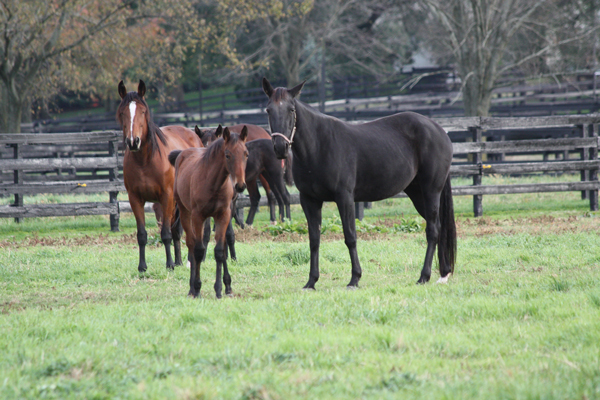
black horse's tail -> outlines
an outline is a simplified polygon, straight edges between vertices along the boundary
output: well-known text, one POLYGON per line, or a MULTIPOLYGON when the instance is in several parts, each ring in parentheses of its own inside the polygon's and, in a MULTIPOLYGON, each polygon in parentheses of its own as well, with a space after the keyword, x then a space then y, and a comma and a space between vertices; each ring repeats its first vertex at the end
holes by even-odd
POLYGON ((442 191, 440 201, 440 217, 441 227, 438 244, 438 251, 439 265, 441 277, 445 277, 449 273, 453 273, 456 259, 456 252, 457 248, 456 237, 456 228, 454 214, 452 193, 450 176, 448 176, 446 183, 442 191))
POLYGON ((174 166, 177 158, 182 151, 183 150, 174 150, 168 155, 168 159, 170 163, 170 164, 174 166))
POLYGON ((285 160, 284 167, 284 178, 286 185, 291 186, 295 183, 293 182, 292 167, 292 153, 290 152, 285 160))

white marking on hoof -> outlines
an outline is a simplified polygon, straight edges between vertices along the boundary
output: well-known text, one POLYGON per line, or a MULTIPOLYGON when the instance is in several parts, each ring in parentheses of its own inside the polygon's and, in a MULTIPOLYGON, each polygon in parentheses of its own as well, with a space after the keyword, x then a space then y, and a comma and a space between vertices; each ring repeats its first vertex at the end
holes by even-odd
POLYGON ((451 273, 450 273, 444 277, 440 277, 436 283, 439 284, 447 284, 448 282, 449 277, 453 274, 451 273))
POLYGON ((186 268, 189 269, 191 269, 191 264, 189 260, 188 260, 186 264, 186 268))
POLYGON ((346 289, 349 290, 358 290, 358 286, 346 286, 346 289))

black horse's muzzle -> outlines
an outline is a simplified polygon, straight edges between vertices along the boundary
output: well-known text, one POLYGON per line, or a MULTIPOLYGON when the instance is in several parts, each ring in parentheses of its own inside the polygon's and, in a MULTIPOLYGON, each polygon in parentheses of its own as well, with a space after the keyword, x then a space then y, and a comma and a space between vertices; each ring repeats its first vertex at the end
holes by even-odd
POLYGON ((286 159, 289 151, 291 142, 281 135, 273 136, 272 139, 275 154, 278 159, 286 159))
POLYGON ((141 143, 140 137, 135 137, 133 141, 133 143, 129 137, 127 137, 125 143, 129 150, 133 152, 140 150, 140 141, 141 143))

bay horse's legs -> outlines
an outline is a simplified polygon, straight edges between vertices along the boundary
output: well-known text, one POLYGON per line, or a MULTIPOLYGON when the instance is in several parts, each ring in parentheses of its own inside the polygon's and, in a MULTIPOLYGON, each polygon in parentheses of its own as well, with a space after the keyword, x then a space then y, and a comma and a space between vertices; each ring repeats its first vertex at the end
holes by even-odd
POLYGON ((251 206, 246 219, 246 225, 252 225, 253 223, 254 217, 257 211, 259 202, 261 197, 257 186, 257 181, 254 179, 247 179, 246 181, 248 194, 249 194, 251 206))
POLYGON ((357 245, 355 219, 355 205, 353 195, 350 193, 344 193, 336 195, 336 201, 343 227, 345 243, 349 251, 352 268, 352 276, 347 288, 354 288, 358 287, 358 283, 362 275, 362 271, 360 265, 358 257, 356 245, 357 245))
POLYGON ((227 270, 227 276, 223 276, 223 283, 225 283, 226 289, 226 294, 231 294, 231 280, 227 268, 227 246, 225 238, 228 227, 231 222, 231 216, 229 212, 225 212, 224 215, 215 218, 215 239, 216 243, 214 251, 214 255, 216 262, 216 275, 214 287, 217 299, 222 298, 222 294, 221 271, 223 266, 226 272, 227 270))
POLYGON ((201 283, 199 276, 194 275, 196 263, 194 256, 194 247, 196 239, 191 219, 191 214, 186 209, 180 208, 180 220, 186 235, 186 246, 188 249, 188 260, 190 264, 190 289, 188 296, 198 297, 197 296, 200 291, 201 283))
POLYGON ((145 257, 145 247, 147 243, 147 233, 145 227, 145 215, 144 211, 145 201, 138 198, 135 195, 129 194, 129 200, 132 211, 136 220, 137 234, 137 238, 139 249, 139 258, 138 271, 141 273, 146 271, 147 267, 145 257))
POLYGON ((426 229, 427 249, 423 267, 417 284, 423 284, 429 282, 431 275, 431 267, 434 254, 439 238, 441 224, 439 216, 440 193, 431 191, 424 193, 421 186, 414 181, 405 189, 405 192, 412 202, 419 213, 426 221, 426 229))
POLYGON ((232 218, 229 223, 227 227, 225 236, 227 245, 226 250, 226 252, 228 247, 232 260, 237 261, 236 253, 235 248, 235 235, 232 222, 233 218, 232 218))
POLYGON ((163 222, 161 230, 161 240, 164 244, 166 256, 166 268, 173 270, 174 268, 174 263, 172 258, 170 249, 172 240, 171 224, 174 216, 175 208, 174 199, 172 193, 165 193, 161 200, 161 206, 163 210, 163 222))
POLYGON ((322 215, 322 209, 323 201, 309 197, 300 193, 300 199, 301 205, 307 220, 308 225, 310 249, 310 267, 309 280, 303 289, 315 289, 315 284, 319 278, 319 255, 322 215))
POLYGON ((174 220, 172 224, 171 230, 173 239, 175 258, 174 264, 178 266, 182 265, 181 248, 181 243, 182 231, 183 231, 180 218, 180 213, 178 207, 176 207, 174 220))

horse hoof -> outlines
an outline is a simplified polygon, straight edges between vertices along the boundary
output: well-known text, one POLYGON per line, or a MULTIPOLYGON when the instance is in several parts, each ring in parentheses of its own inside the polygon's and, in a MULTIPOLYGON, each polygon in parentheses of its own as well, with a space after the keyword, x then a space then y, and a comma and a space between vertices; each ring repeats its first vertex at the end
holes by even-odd
POLYGON ((448 273, 445 277, 440 277, 436 283, 439 284, 447 284, 450 277, 451 277, 452 273, 448 273))
POLYGON ((191 269, 191 265, 190 261, 188 261, 185 266, 186 266, 187 269, 191 269))
POLYGON ((425 277, 421 277, 417 282, 416 284, 424 285, 425 284, 430 280, 428 279, 423 278, 425 277))
POLYGON ((145 266, 141 267, 143 266, 139 266, 138 269, 139 273, 143 273, 147 271, 147 267, 145 266))
POLYGON ((231 258, 232 261, 236 261, 237 263, 237 257, 233 256, 231 258))
POLYGON ((188 297, 197 298, 199 297, 199 293, 194 294, 191 290, 190 290, 188 294, 188 297))
POLYGON ((346 289, 349 290, 358 290, 358 285, 350 285, 350 284, 346 286, 346 289))
POLYGON ((174 269, 174 265, 167 265, 166 268, 168 270, 173 271, 174 269))

